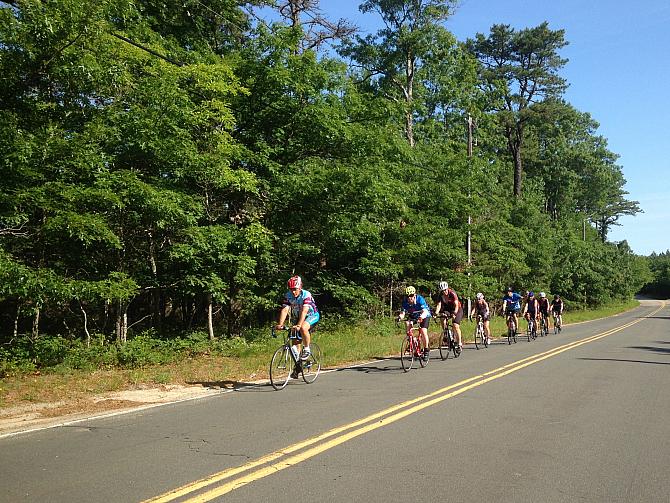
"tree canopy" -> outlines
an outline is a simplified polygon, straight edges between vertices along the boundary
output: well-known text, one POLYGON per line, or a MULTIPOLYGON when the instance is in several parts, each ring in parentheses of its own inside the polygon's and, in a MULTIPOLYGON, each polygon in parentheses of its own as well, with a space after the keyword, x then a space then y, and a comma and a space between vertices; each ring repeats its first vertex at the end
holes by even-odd
POLYGON ((648 266, 623 243, 607 243, 607 232, 620 216, 640 212, 638 202, 627 200, 621 168, 591 117, 562 100, 564 32, 542 25, 518 31, 503 25, 462 44, 444 27, 447 16, 458 15, 449 1, 367 0, 360 7, 368 15, 380 16, 385 28, 368 37, 355 36, 346 21, 329 21, 318 12, 318 2, 278 2, 273 22, 262 20, 261 2, 117 0, 19 0, 0 3, 0 321, 3 341, 25 332, 36 338, 43 332, 81 339, 95 333, 122 341, 136 330, 156 330, 167 336, 207 327, 211 336, 235 334, 269 319, 289 276, 299 273, 323 310, 349 316, 373 316, 386 312, 403 285, 411 282, 429 295, 439 280, 446 279, 465 297, 479 290, 496 299, 505 284, 556 292, 578 305, 595 305, 634 294, 649 277, 648 266), (465 241, 472 234, 472 258, 468 261, 465 241), (468 116, 474 121, 473 138, 468 138, 468 116))

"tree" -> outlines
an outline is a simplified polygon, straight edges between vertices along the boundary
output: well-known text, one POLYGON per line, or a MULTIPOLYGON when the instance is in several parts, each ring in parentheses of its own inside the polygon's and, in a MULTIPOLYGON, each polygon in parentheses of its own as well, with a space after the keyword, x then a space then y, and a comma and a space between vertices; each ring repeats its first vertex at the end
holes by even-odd
POLYGON ((387 97, 400 105, 404 118, 404 133, 411 147, 415 146, 414 127, 414 117, 417 107, 415 96, 418 71, 433 51, 438 51, 451 36, 440 24, 449 17, 454 2, 446 0, 366 0, 360 7, 361 12, 375 12, 380 15, 385 26, 374 35, 369 35, 364 38, 359 36, 342 47, 341 54, 350 57, 361 70, 362 81, 372 83, 387 97))
POLYGON ((542 113, 540 109, 533 109, 532 105, 547 99, 559 97, 567 86, 565 79, 558 75, 558 70, 564 66, 567 61, 558 55, 558 51, 568 43, 564 39, 564 30, 550 30, 545 22, 537 27, 517 31, 508 25, 494 25, 488 37, 478 33, 474 40, 468 40, 467 46, 472 53, 481 63, 481 77, 483 88, 492 99, 489 108, 497 114, 499 123, 507 142, 507 150, 513 161, 514 167, 513 195, 520 197, 522 190, 523 161, 522 156, 525 132, 528 123, 536 113, 542 113))

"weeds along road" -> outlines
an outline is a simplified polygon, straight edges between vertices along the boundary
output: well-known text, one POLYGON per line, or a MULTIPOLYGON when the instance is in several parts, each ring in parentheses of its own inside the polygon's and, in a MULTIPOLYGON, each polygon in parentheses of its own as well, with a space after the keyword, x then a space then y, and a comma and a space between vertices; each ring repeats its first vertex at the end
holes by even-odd
POLYGON ((615 317, 566 327, 561 334, 508 346, 505 340, 479 352, 469 345, 458 360, 440 361, 435 351, 429 365, 404 374, 396 358, 322 374, 313 385, 292 380, 284 391, 276 392, 268 385, 243 388, 235 392, 46 430, 0 438, 0 501, 15 502, 167 501, 290 502, 297 500, 326 501, 500 501, 667 501, 667 475, 670 464, 670 441, 667 429, 670 413, 670 304, 645 300, 640 308, 615 317))

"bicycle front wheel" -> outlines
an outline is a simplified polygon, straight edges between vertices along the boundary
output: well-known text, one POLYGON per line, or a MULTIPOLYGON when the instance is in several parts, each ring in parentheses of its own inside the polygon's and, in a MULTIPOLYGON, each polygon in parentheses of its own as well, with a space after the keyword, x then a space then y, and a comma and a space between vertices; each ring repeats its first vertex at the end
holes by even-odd
POLYGON ((275 390, 280 390, 284 388, 290 379, 291 373, 294 367, 294 361, 288 346, 284 345, 275 351, 271 361, 269 374, 271 384, 275 390))
POLYGON ((302 376, 304 381, 309 384, 313 383, 319 375, 321 366, 322 356, 320 347, 315 343, 311 343, 310 346, 311 354, 307 359, 302 361, 302 376))
POLYGON ((441 336, 439 343, 439 350, 440 356, 443 361, 449 358, 449 337, 448 332, 444 331, 441 336))
POLYGON ((409 337, 405 337, 402 342, 400 358, 402 367, 405 373, 412 369, 414 358, 414 353, 415 349, 413 346, 409 337))
POLYGON ((425 346, 423 342, 419 343, 420 348, 418 357, 420 365, 422 368, 427 366, 429 362, 430 358, 430 348, 425 348, 425 346), (428 353, 427 357, 425 359, 424 356, 424 349, 427 349, 428 353))

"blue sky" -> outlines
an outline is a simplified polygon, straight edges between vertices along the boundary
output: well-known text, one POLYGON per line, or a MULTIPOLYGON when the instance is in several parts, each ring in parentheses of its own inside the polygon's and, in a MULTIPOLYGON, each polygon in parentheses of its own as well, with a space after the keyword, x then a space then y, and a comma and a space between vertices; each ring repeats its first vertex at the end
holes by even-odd
MULTIPOLYGON (((488 34, 493 24, 508 24, 518 29, 535 26, 547 20, 551 29, 565 29, 568 45, 560 54, 570 60, 561 73, 570 83, 564 98, 581 111, 588 112, 600 125, 598 132, 608 140, 610 150, 620 155, 619 164, 623 167, 629 199, 638 200, 644 213, 620 219, 621 226, 613 227, 608 237, 610 241, 627 240, 634 252, 642 255, 670 250, 670 152, 666 152, 670 145, 670 0, 641 0, 637 2, 613 0, 463 0, 445 26, 460 40, 471 38, 478 32, 488 34)), ((374 32, 379 25, 379 18, 374 14, 361 14, 358 9, 361 0, 320 0, 321 10, 331 19, 344 17, 366 32, 374 32)))

